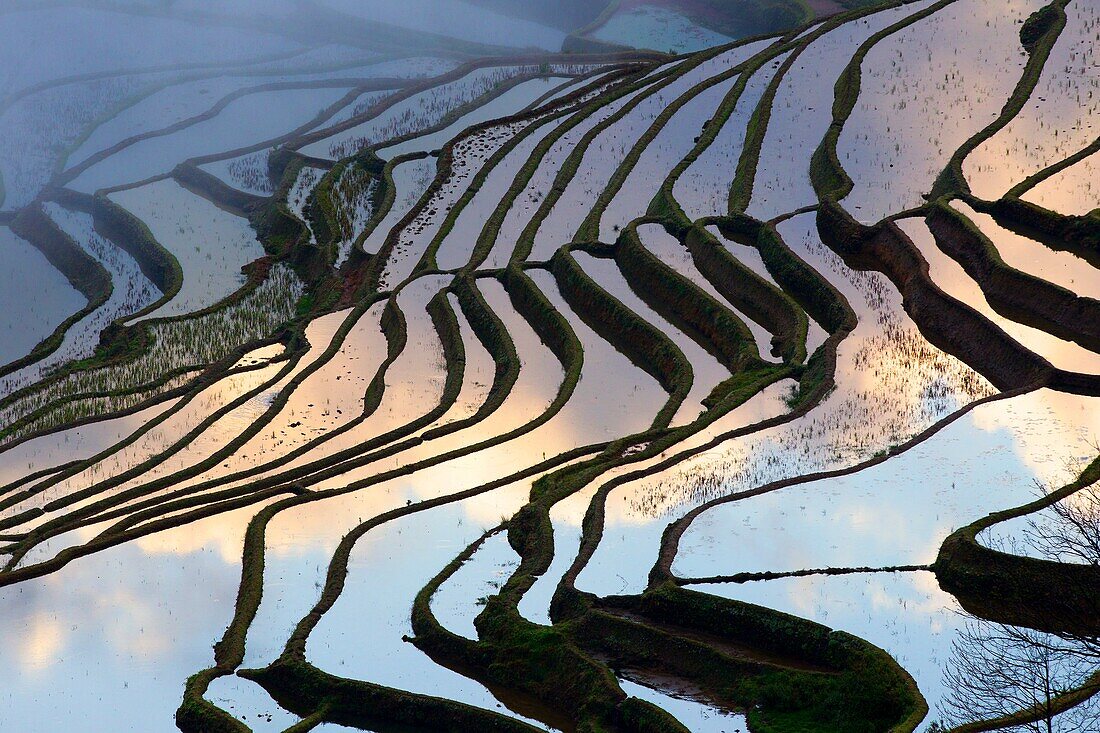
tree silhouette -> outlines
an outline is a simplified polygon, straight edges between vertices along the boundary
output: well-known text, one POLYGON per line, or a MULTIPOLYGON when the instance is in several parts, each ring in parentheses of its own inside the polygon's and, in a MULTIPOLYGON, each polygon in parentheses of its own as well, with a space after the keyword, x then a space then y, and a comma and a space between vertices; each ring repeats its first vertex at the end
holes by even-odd
MULTIPOLYGON (((1071 704, 1064 694, 1075 690, 1100 670, 1100 639, 1088 636, 1058 635, 990 622, 966 614, 967 620, 953 646, 952 655, 944 672, 944 683, 951 691, 941 703, 944 727, 936 726, 929 731, 946 731, 977 722, 1016 717, 1020 723, 999 729, 1040 733, 1094 733, 1100 730, 1100 694, 1071 704)), ((1033 554, 1053 561, 1100 565, 1100 489, 1086 488, 1050 506, 1040 517, 1029 520, 1021 540, 1033 554)), ((963 730, 977 730, 968 726, 963 730)))
POLYGON ((1100 667, 1100 644, 1098 640, 1070 639, 1047 633, 985 621, 970 616, 953 644, 952 655, 944 672, 945 685, 951 690, 941 703, 942 720, 952 729, 967 723, 992 720, 1019 715, 1022 723, 1005 729, 1038 733, 1094 733, 1100 730, 1100 700, 1093 697, 1067 709, 1058 703, 1059 696, 1078 687, 1100 667))
POLYGON ((1092 487, 1080 491, 1052 505, 1043 520, 1031 520, 1024 533, 1025 541, 1046 558, 1063 562, 1076 562, 1095 566, 1100 564, 1100 489, 1092 487))

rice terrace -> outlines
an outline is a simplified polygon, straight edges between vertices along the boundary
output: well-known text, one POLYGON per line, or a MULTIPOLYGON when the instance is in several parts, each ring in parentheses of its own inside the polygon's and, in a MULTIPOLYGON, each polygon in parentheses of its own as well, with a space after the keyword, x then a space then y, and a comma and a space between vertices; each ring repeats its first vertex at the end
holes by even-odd
POLYGON ((0 732, 374 733, 855 733, 1100 732, 1100 0, 0 0, 0 732))

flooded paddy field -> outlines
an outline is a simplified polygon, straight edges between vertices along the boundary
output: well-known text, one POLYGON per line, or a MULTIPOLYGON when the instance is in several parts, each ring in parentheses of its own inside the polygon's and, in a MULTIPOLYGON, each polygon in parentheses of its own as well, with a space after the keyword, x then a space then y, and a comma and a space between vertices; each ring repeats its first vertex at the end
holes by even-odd
POLYGON ((281 0, 270 5, 68 1, 0 7, 0 132, 0 438, 0 730, 213 732, 914 733, 1100 730, 1100 212, 1095 185, 1098 9, 1087 0, 962 0, 541 3, 492 0, 281 0))

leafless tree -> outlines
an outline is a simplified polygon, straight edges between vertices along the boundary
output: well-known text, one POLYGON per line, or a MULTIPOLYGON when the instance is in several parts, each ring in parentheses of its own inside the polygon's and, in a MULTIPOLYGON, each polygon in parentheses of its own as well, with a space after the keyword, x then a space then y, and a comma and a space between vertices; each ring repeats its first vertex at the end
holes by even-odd
POLYGON ((1100 489, 1094 486, 1080 491, 1052 505, 1044 514, 1043 519, 1032 519, 1024 533, 1025 541, 1043 556, 1053 560, 1100 566, 1100 489))
POLYGON ((1095 697, 1060 713, 1056 704, 1058 696, 1079 686, 1100 667, 1100 644, 1095 640, 1067 639, 1051 634, 984 621, 970 616, 953 644, 952 656, 944 672, 945 685, 951 690, 941 703, 941 714, 949 729, 970 722, 992 720, 1027 711, 1033 711, 1035 720, 1009 729, 1037 733, 1100 733, 1100 700, 1095 697))
MULTIPOLYGON (((969 616, 953 645, 953 653, 944 672, 945 685, 951 690, 941 703, 942 726, 931 730, 946 731, 965 723, 992 720, 1030 711, 1034 720, 1004 730, 1040 733, 1100 733, 1100 694, 1060 712, 1057 697, 1078 687, 1100 669, 1100 640, 1094 637, 1062 636, 990 622, 969 616)), ((1028 523, 1021 540, 1035 555, 1056 561, 1100 565, 1100 488, 1086 488, 1055 504, 1028 523)))

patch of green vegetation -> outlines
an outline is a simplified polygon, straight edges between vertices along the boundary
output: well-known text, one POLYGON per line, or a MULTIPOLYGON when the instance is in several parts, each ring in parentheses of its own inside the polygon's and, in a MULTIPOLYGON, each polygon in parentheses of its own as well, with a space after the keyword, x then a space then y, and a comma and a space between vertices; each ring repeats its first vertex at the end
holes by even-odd
POLYGON ((805 360, 808 323, 807 315, 789 295, 758 275, 730 253, 701 223, 691 227, 683 236, 682 241, 691 254, 694 262, 699 270, 729 302, 773 334, 773 343, 784 360, 798 364, 805 360))
POLYGON ((639 239, 636 221, 620 234, 615 257, 621 271, 633 290, 654 310, 679 328, 733 372, 756 365, 760 360, 754 337, 741 319, 689 279, 681 275, 650 252, 639 239))
POLYGON ((655 424, 667 425, 690 391, 693 381, 693 373, 690 363, 676 344, 663 333, 628 308, 621 302, 594 282, 563 247, 551 260, 550 268, 566 301, 593 330, 627 357, 636 366, 657 380, 670 395, 670 400, 655 419, 655 424))
POLYGON ((305 293, 297 302, 295 310, 297 316, 302 317, 308 315, 313 310, 315 302, 314 294, 310 293, 305 293))
POLYGON ((940 249, 957 261, 967 274, 977 282, 992 308, 1005 316, 1091 349, 1100 348, 1100 302, 1082 297, 1068 289, 1012 267, 1003 261, 994 243, 964 214, 943 202, 931 206, 926 220, 940 249))
POLYGON ((788 31, 813 19, 814 14, 802 0, 749 0, 737 3, 729 3, 722 0, 701 0, 690 5, 689 17, 704 27, 709 28, 732 38, 741 38, 746 36, 767 35, 788 31))
POLYGON ((1054 3, 1043 6, 1029 16, 1021 27, 1020 32, 1020 42, 1026 51, 1033 53, 1044 36, 1053 30, 1060 20, 1059 15, 1060 8, 1054 3))

